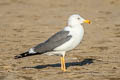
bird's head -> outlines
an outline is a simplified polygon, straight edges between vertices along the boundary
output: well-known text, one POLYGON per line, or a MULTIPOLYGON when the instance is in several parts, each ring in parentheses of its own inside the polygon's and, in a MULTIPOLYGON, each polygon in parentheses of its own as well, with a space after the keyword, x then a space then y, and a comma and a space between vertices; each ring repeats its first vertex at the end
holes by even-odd
POLYGON ((68 25, 71 26, 75 26, 83 24, 81 23, 86 23, 90 24, 90 20, 86 20, 79 15, 77 14, 73 14, 75 15, 71 15, 68 20, 68 25))

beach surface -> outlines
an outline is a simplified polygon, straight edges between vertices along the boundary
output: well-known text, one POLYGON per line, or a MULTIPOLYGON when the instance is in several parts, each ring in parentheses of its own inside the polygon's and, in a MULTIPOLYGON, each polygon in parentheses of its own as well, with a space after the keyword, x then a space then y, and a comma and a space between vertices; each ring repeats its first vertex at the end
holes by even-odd
POLYGON ((0 80, 120 80, 120 0, 42 0, 0 0, 0 80), (73 50, 66 53, 66 57, 65 58, 66 62, 67 70, 66 72, 62 72, 60 68, 60 56, 56 56, 38 55, 24 58, 20 59, 14 59, 14 55, 15 56, 42 42, 46 40, 52 35, 66 26, 67 26, 67 21, 68 17, 73 14, 80 14, 83 18, 91 20, 92 24, 83 24, 85 30, 85 34, 83 39, 80 45, 73 50))

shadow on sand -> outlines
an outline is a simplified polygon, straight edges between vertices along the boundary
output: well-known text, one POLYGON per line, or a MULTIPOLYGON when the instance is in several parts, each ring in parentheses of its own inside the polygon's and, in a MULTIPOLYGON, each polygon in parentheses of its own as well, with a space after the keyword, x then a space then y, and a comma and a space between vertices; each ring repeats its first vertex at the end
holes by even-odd
MULTIPOLYGON (((83 61, 79 62, 67 62, 66 64, 66 68, 70 67, 71 66, 83 66, 84 65, 94 63, 92 62, 96 59, 84 59, 83 61)), ((40 69, 48 67, 60 67, 62 65, 59 63, 55 64, 51 64, 43 65, 39 65, 31 67, 22 67, 25 68, 31 68, 40 69)))

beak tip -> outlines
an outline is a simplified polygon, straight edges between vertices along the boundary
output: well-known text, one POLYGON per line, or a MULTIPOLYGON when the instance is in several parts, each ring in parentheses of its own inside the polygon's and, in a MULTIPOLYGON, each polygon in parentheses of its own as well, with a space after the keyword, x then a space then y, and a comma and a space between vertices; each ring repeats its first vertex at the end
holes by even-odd
POLYGON ((88 23, 89 24, 91 24, 90 20, 88 23))
POLYGON ((85 20, 84 23, 92 24, 91 23, 91 21, 89 20, 85 20))

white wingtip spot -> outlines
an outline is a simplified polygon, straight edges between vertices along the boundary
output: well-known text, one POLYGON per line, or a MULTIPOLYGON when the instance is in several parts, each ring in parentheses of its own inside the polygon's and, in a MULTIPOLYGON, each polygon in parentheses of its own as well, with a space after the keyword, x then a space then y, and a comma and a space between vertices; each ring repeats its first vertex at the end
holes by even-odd
POLYGON ((36 53, 34 50, 34 48, 30 48, 29 53, 36 53))

